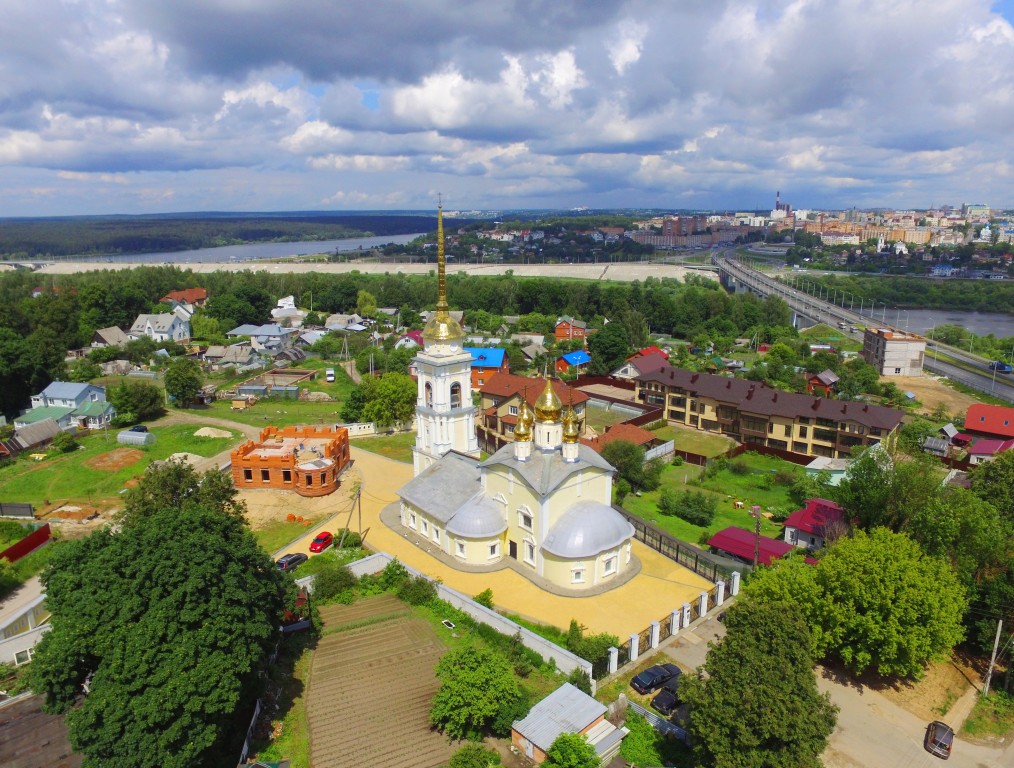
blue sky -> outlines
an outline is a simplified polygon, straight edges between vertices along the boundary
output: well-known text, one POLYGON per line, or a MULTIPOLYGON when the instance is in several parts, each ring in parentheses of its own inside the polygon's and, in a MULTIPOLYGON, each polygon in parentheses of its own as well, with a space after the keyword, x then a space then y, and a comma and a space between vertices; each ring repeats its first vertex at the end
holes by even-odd
POLYGON ((441 192, 449 209, 593 207, 770 208, 776 190, 795 207, 928 207, 974 200, 1014 207, 1014 0, 753 0, 498 0, 342 0, 304 0, 296 6, 282 0, 39 0, 10 7, 0 28, 0 217, 187 211, 430 209, 441 192))

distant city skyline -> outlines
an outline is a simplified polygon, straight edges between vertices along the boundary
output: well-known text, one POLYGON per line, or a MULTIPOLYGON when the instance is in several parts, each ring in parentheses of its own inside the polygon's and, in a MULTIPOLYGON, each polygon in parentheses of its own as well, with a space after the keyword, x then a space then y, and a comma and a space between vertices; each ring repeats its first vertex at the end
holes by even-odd
POLYGON ((226 211, 352 210, 431 210, 440 191, 447 210, 617 208, 760 210, 773 207, 775 190, 797 209, 926 208, 982 202, 996 209, 1014 207, 1014 0, 898 0, 887 5, 866 0, 717 0, 707 3, 659 3, 646 0, 507 0, 503 2, 307 1, 296 6, 277 0, 121 0, 42 1, 8 7, 0 34, 0 217, 226 211))

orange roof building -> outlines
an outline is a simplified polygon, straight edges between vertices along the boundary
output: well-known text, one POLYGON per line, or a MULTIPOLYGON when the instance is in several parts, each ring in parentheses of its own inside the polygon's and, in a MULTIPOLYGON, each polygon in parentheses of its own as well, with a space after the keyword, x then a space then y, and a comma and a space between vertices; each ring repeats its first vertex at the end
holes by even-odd
POLYGON ((195 287, 179 290, 171 291, 164 296, 161 301, 167 303, 172 301, 193 306, 203 306, 206 302, 208 297, 208 293, 206 289, 201 287, 195 287))
POLYGON ((282 428, 269 426, 262 429, 259 442, 247 441, 231 452, 231 468, 235 488, 256 488, 293 491, 302 496, 313 497, 328 495, 339 487, 341 473, 349 463, 350 451, 347 431, 344 427, 289 426, 282 428))
POLYGON ((583 438, 579 441, 600 453, 603 447, 609 443, 620 440, 630 442, 640 447, 647 448, 652 447, 653 443, 659 442, 657 435, 639 426, 622 422, 611 425, 604 433, 593 438, 583 438))
POLYGON ((964 431, 1000 438, 1014 438, 1014 408, 1010 407, 975 403, 968 408, 964 424, 964 431))

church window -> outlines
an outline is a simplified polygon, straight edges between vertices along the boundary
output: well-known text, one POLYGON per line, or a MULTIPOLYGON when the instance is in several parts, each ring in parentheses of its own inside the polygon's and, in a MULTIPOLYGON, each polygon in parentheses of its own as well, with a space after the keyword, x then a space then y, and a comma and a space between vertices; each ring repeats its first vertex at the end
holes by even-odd
POLYGON ((572 583, 579 584, 585 582, 585 570, 583 566, 579 567, 575 567, 572 571, 572 583))
POLYGON ((440 543, 441 534, 439 528, 434 527, 432 534, 433 541, 438 544, 440 543))
POLYGON ((525 541, 524 555, 525 561, 533 566, 535 563, 535 547, 534 543, 525 541))
POLYGON ((425 385, 425 405, 428 407, 432 407, 433 403, 433 392, 432 385, 428 381, 425 385))
POLYGON ((452 408, 456 408, 461 407, 461 386, 458 382, 451 385, 450 394, 450 403, 452 408))
POLYGON ((499 542, 495 542, 489 546, 489 558, 491 559, 495 558, 499 556, 499 542))
POLYGON ((524 511, 519 510, 519 526, 524 529, 531 531, 533 528, 533 519, 532 515, 524 511))
POLYGON ((603 563, 603 571, 605 575, 610 575, 616 572, 616 556, 614 555, 606 558, 603 563))
POLYGON ((456 553, 458 557, 464 558, 466 555, 466 544, 462 541, 456 541, 456 553))
POLYGON ((428 535, 429 531, 428 521, 424 520, 420 520, 420 529, 423 535, 428 535))
POLYGON ((417 519, 415 513, 410 513, 409 518, 409 527, 413 529, 417 528, 417 519))

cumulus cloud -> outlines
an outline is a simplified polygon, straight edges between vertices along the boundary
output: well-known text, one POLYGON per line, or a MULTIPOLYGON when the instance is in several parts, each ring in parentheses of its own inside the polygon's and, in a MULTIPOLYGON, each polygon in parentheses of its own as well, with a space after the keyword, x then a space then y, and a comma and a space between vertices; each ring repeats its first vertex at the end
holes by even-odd
POLYGON ((297 9, 281 0, 116 0, 39 0, 6 8, 0 38, 0 185, 11 215, 145 210, 431 206, 433 189, 449 190, 463 207, 677 206, 751 207, 768 205, 776 187, 797 205, 929 205, 974 198, 1008 206, 1014 138, 1014 26, 987 0, 716 0, 708 4, 659 3, 654 0, 457 0, 392 0, 385 2, 306 0, 297 9))

